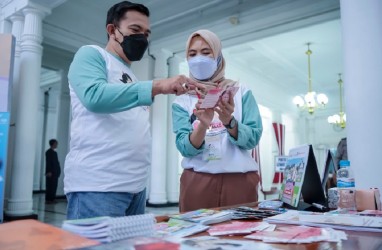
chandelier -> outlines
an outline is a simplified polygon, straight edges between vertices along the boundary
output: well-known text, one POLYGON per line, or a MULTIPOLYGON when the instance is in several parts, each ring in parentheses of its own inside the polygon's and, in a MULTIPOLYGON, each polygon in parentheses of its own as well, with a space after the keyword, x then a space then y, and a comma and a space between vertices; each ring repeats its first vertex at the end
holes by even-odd
POLYGON ((344 111, 343 110, 343 99, 342 94, 343 96, 342 90, 343 86, 343 82, 341 78, 341 74, 339 74, 339 78, 338 82, 340 91, 340 112, 331 116, 328 117, 328 122, 336 127, 343 129, 346 127, 346 115, 344 111))
POLYGON ((324 108, 325 106, 328 102, 328 97, 324 94, 318 94, 312 90, 311 72, 310 57, 312 53, 312 52, 309 47, 311 43, 307 43, 308 51, 307 49, 306 54, 308 57, 308 92, 304 95, 299 95, 294 97, 293 102, 296 106, 302 110, 307 110, 309 114, 313 114, 316 108, 324 108))

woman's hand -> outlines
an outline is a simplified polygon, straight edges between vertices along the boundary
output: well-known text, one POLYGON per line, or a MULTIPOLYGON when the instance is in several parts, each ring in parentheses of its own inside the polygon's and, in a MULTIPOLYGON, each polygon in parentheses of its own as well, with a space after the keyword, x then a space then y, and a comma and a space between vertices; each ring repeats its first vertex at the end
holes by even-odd
POLYGON ((199 123, 196 128, 191 134, 190 137, 190 141, 193 146, 198 149, 202 147, 206 134, 207 130, 209 127, 213 119, 214 115, 214 110, 213 108, 207 109, 200 109, 200 106, 202 101, 200 98, 196 104, 193 112, 199 121, 199 123))
POLYGON ((213 108, 205 109, 200 109, 200 104, 201 106, 202 99, 199 99, 195 106, 194 115, 197 117, 200 122, 200 123, 198 126, 202 125, 203 127, 203 128, 207 129, 210 125, 213 119, 214 115, 214 110, 213 108))
POLYGON ((228 100, 225 100, 222 98, 221 97, 216 108, 215 106, 215 111, 218 113, 220 121, 224 124, 222 125, 228 125, 230 122, 232 118, 232 115, 234 111, 235 105, 233 97, 231 92, 229 92, 228 95, 229 95, 228 100))

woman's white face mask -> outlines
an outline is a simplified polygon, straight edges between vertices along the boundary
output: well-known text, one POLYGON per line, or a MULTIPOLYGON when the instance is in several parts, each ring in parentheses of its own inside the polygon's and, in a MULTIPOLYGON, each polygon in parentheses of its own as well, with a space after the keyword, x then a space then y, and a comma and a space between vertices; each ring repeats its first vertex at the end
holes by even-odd
POLYGON ((199 80, 207 80, 211 78, 216 71, 217 69, 217 60, 213 58, 206 56, 201 55, 197 55, 188 59, 188 64, 191 75, 195 78, 199 80))

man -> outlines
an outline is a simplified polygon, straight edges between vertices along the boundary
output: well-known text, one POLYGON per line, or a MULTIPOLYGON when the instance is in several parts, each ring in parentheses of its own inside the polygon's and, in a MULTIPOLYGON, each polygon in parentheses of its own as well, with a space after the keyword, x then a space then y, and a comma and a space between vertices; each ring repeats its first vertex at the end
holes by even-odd
POLYGON ((335 159, 336 164, 335 166, 337 170, 340 168, 339 165, 340 161, 343 160, 348 160, 347 147, 347 138, 345 137, 346 138, 342 138, 338 144, 335 159))
POLYGON ((149 23, 149 11, 144 5, 123 1, 111 7, 107 14, 106 29, 108 37, 108 42, 105 49, 95 46, 83 46, 76 54, 70 67, 68 75, 71 99, 72 115, 70 149, 65 161, 65 172, 64 189, 68 199, 67 219, 76 219, 100 216, 119 216, 143 214, 145 209, 145 185, 147 180, 148 170, 151 163, 151 139, 149 121, 149 107, 153 102, 154 97, 159 94, 184 94, 190 89, 195 89, 201 85, 184 76, 178 76, 167 79, 141 82, 137 80, 130 67, 131 63, 141 59, 147 48, 150 34, 149 23))
POLYGON ((51 204, 55 203, 56 193, 58 181, 58 179, 61 173, 60 164, 58 159, 57 152, 54 150, 57 148, 58 144, 57 140, 53 139, 52 138, 49 142, 50 147, 46 152, 45 154, 46 158, 46 193, 45 200, 47 204, 51 204))

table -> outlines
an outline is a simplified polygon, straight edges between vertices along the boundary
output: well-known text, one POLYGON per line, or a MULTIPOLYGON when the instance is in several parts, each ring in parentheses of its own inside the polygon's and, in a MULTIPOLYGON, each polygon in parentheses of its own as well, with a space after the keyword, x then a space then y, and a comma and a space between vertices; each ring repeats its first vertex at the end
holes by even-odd
POLYGON ((19 220, 0 224, 0 250, 41 250, 70 249, 94 246, 99 244, 99 242, 82 237, 50 225, 34 220, 29 219, 27 220, 19 220))
MULTIPOLYGON (((382 250, 382 233, 364 232, 360 232, 343 230, 346 232, 348 239, 339 243, 321 242, 305 244, 267 244, 267 245, 275 247, 275 249, 306 250, 321 250, 325 249, 342 250, 382 250)), ((254 203, 240 204, 242 205, 213 208, 219 210, 227 209, 232 207, 245 206, 256 208, 258 206, 258 202, 252 202, 254 203)), ((158 222, 162 222, 166 221, 170 218, 166 216, 156 216, 158 222)), ((241 236, 225 236, 221 238, 235 239, 246 240, 241 236)), ((189 237, 205 236, 210 235, 206 232, 196 234, 189 237)), ((230 223, 229 221, 224 223, 230 223)))

